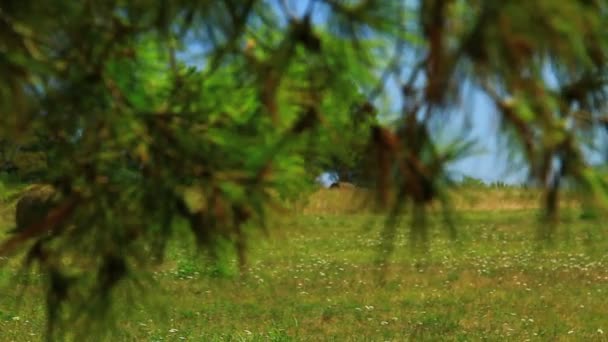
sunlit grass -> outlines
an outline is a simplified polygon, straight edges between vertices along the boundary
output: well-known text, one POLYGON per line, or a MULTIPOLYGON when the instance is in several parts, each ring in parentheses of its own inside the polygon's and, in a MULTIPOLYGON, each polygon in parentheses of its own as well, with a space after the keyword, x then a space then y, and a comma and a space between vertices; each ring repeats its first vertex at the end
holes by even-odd
MULTIPOLYGON (((235 267, 231 259, 218 276, 217 268, 200 263, 186 241, 172 244, 166 262, 151 275, 160 285, 148 291, 152 300, 133 303, 125 299, 118 303, 117 327, 113 329, 112 340, 121 341, 317 341, 322 340, 345 341, 464 340, 599 341, 608 340, 608 234, 604 223, 580 219, 577 209, 567 209, 554 242, 550 245, 533 240, 539 219, 535 210, 508 208, 511 210, 468 210, 457 216, 459 239, 455 242, 448 239, 439 218, 431 218, 432 240, 429 253, 415 254, 408 246, 406 224, 394 242, 397 247, 389 262, 387 280, 382 286, 378 282, 381 217, 363 213, 316 213, 312 210, 276 221, 270 239, 254 238, 247 275, 239 276, 231 272, 235 267)), ((5 286, 0 295, 0 341, 39 341, 44 331, 44 303, 36 286, 29 287, 20 298, 18 283, 6 284, 18 270, 16 262, 11 262, 7 268, 0 269, 0 278, 5 286)))

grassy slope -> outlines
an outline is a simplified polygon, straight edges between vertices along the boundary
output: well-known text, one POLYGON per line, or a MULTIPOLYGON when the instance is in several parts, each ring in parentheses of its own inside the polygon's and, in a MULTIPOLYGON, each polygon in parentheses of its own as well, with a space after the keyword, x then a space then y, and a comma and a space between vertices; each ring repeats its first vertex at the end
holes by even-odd
MULTIPOLYGON (((246 278, 231 277, 215 278, 209 276, 210 270, 194 260, 186 247, 174 245, 171 249, 167 264, 153 274, 161 286, 153 303, 120 304, 121 308, 134 308, 128 313, 118 313, 119 327, 113 331, 115 341, 233 340, 238 341, 333 340, 337 341, 468 340, 555 340, 608 341, 608 232, 602 224, 579 220, 574 210, 567 211, 554 246, 542 247, 530 239, 536 228, 536 214, 531 208, 536 201, 520 202, 521 208, 505 205, 510 210, 499 210, 499 203, 508 203, 506 193, 488 192, 481 195, 483 205, 460 202, 466 209, 457 219, 460 237, 457 243, 448 241, 439 221, 432 220, 433 240, 430 253, 423 256, 412 254, 407 245, 405 224, 396 242, 397 250, 391 261, 388 281, 381 288, 375 281, 379 267, 375 262, 380 243, 381 217, 358 213, 344 214, 353 207, 345 199, 352 194, 342 190, 315 194, 301 214, 277 223, 271 239, 259 241, 251 252, 250 271, 246 278), (158 303, 168 309, 164 314, 157 308, 158 303), (488 211, 488 202, 497 204, 488 211)), ((44 317, 43 303, 36 288, 28 288, 17 307, 15 287, 11 286, 0 293, 0 341, 35 341, 41 338, 44 317)), ((0 277, 6 284, 17 269, 13 262, 0 271, 0 277)), ((535 194, 521 197, 535 199, 535 194)))

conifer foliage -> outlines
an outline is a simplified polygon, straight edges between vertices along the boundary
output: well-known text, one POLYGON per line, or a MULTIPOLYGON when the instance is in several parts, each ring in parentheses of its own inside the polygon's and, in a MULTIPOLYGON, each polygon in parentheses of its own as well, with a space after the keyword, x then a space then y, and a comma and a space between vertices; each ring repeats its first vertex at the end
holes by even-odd
MULTIPOLYGON (((546 217, 557 219, 561 179, 571 179, 601 206, 606 201, 603 179, 590 168, 584 155, 607 120, 604 114, 607 91, 608 3, 601 0, 552 1, 400 0, 187 0, 123 1, 6 0, 0 6, 0 137, 5 145, 42 136, 46 167, 39 179, 57 190, 57 203, 45 218, 11 236, 0 247, 2 255, 27 250, 26 261, 45 273, 50 338, 65 331, 78 332, 108 311, 114 289, 135 270, 160 261, 167 242, 175 233, 176 222, 185 222, 203 250, 213 250, 220 240, 234 244, 244 264, 247 228, 263 228, 268 210, 306 184, 309 165, 325 168, 333 157, 348 166, 363 165, 378 193, 378 200, 397 215, 412 205, 415 218, 411 236, 415 243, 425 243, 424 208, 436 200, 447 204, 447 165, 465 155, 471 143, 464 140, 440 149, 430 129, 430 122, 459 108, 463 99, 462 85, 467 82, 491 98, 503 123, 501 133, 510 140, 509 150, 522 156, 530 170, 530 178, 544 188, 546 217), (378 120, 389 79, 399 83, 402 109, 395 123, 389 127, 378 120), (355 150, 336 148, 342 138, 366 157, 347 155, 355 150)), ((388 224, 386 234, 389 242, 396 226, 388 224)), ((539 232, 550 238, 552 227, 539 232)))

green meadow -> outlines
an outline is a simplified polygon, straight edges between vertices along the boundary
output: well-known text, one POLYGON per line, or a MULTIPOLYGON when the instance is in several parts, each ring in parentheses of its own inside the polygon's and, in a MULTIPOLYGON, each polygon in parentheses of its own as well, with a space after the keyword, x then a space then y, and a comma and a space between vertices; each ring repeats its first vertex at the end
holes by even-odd
MULTIPOLYGON (((384 217, 357 206, 355 190, 322 190, 312 195, 308 202, 271 221, 267 234, 253 235, 245 273, 237 272, 233 256, 229 252, 221 263, 211 264, 196 253, 187 233, 174 238, 163 263, 152 271, 134 270, 135 282, 125 284, 114 294, 115 306, 111 308, 114 325, 106 326, 107 340, 120 341, 509 341, 608 341, 608 231, 603 221, 585 219, 576 206, 566 206, 554 240, 550 244, 533 239, 539 224, 536 195, 529 190, 506 189, 472 189, 455 201, 455 220, 458 232, 458 240, 451 240, 437 211, 429 214, 431 237, 428 252, 415 252, 408 243, 408 216, 404 216, 394 243, 395 251, 386 264, 380 258, 384 217)), ((22 255, 2 260, 0 271, 0 341, 39 341, 44 339, 46 310, 40 275, 35 272, 21 273, 22 255)), ((7 196, 0 206, 0 235, 6 237, 13 220, 14 196, 7 196)))

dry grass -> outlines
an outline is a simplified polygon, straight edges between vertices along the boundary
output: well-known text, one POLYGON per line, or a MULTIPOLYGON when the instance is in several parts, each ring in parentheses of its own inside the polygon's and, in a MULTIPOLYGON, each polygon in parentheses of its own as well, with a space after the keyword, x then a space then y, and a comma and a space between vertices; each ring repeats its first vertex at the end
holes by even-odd
POLYGON ((307 198, 301 211, 302 214, 318 214, 322 213, 331 214, 343 214, 354 213, 364 211, 368 211, 371 206, 373 195, 368 189, 356 188, 335 188, 331 189, 325 188, 320 189, 307 198))
POLYGON ((455 208, 462 210, 513 210, 532 209, 539 208, 543 194, 538 190, 532 189, 510 188, 483 188, 481 189, 464 189, 454 190, 451 192, 455 208))
MULTIPOLYGON (((452 205, 456 210, 475 211, 500 210, 513 210, 536 209, 540 208, 542 201, 542 193, 538 190, 513 187, 495 188, 463 188, 451 190, 451 197, 452 205)), ((372 212, 374 200, 374 192, 368 189, 356 188, 342 188, 328 189, 322 188, 313 193, 303 204, 300 211, 301 214, 347 214, 367 212, 372 212)), ((577 205, 578 201, 574 194, 566 194, 562 197, 561 206, 566 207, 572 207, 577 205)))

